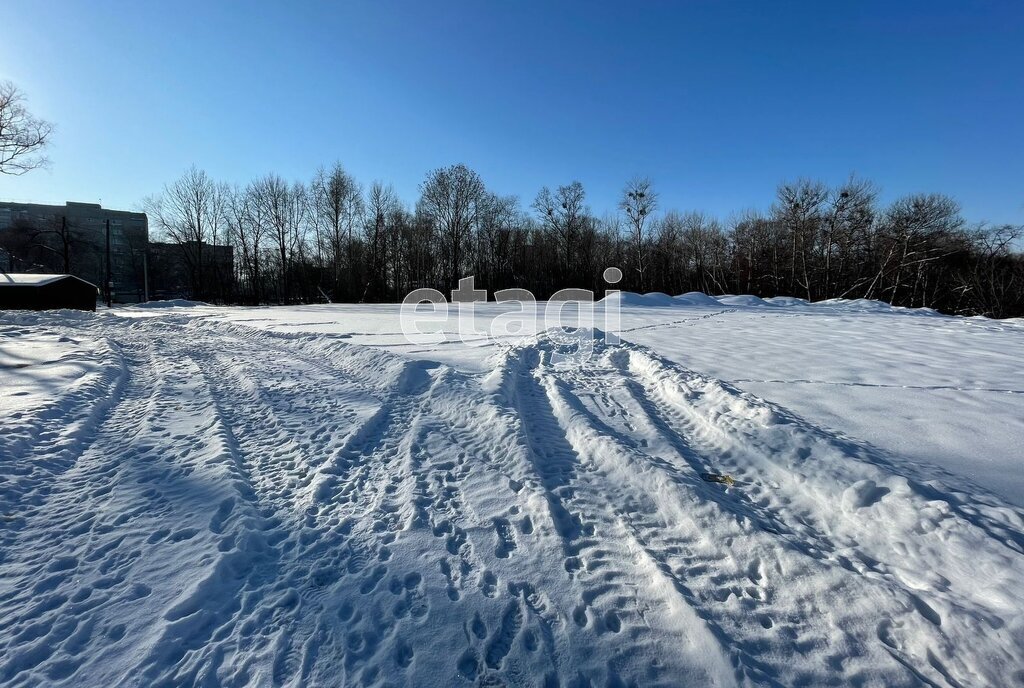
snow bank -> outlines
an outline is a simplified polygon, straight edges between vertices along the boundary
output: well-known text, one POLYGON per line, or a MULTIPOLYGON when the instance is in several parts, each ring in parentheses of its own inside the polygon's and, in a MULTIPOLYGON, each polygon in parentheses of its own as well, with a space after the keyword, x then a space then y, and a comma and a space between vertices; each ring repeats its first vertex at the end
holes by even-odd
POLYGON ((702 306, 707 306, 716 307, 722 304, 720 300, 709 296, 701 292, 695 291, 677 296, 673 298, 674 303, 679 305, 702 306))
POLYGON ((617 304, 621 306, 636 307, 670 307, 678 304, 670 296, 661 292, 653 292, 645 294, 641 294, 625 291, 612 293, 599 301, 608 304, 617 304))
POLYGON ((716 298, 717 303, 733 306, 744 307, 769 307, 775 305, 784 305, 778 304, 770 303, 758 297, 751 295, 723 295, 716 298))
POLYGON ((898 313, 947 317, 930 308, 910 308, 893 306, 885 301, 862 299, 830 299, 813 302, 798 297, 782 296, 763 298, 751 295, 727 295, 712 296, 699 292, 690 292, 673 297, 660 292, 641 294, 622 290, 600 300, 601 303, 617 304, 623 307, 726 307, 747 309, 782 308, 801 310, 827 310, 831 312, 866 313, 898 313))
POLYGON ((131 307, 146 309, 179 308, 187 308, 205 306, 210 306, 205 302, 181 299, 170 299, 168 300, 158 300, 145 302, 137 304, 131 307))

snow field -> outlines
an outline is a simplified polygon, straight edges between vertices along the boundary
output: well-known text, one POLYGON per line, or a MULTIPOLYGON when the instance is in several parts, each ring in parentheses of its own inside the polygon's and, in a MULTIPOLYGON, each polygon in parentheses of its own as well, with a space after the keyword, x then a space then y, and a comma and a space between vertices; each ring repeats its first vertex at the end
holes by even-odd
MULTIPOLYGON (((35 315, 0 319, 4 384, 22 379, 0 422, 0 545, 0 683, 8 685, 748 685, 1013 685, 1024 665, 1024 516, 1019 508, 969 482, 958 482, 682 365, 663 345, 733 316, 723 298, 685 314, 659 307, 627 324, 622 345, 599 343, 584 368, 550 363, 561 345, 546 333, 476 351, 467 366, 390 345, 387 335, 318 330, 315 308, 294 313, 293 322, 313 322, 286 332, 230 321, 267 310, 157 309, 142 317, 35 315), (730 473, 735 487, 703 482, 703 472, 730 473)), ((930 319, 886 312, 884 327, 930 319)))

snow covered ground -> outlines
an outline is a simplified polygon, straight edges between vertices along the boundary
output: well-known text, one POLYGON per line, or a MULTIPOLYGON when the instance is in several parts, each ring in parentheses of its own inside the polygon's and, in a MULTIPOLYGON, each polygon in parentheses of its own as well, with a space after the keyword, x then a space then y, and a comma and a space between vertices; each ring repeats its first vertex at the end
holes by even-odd
MULTIPOLYGON (((1024 685, 1024 324, 900 310, 872 302, 809 304, 798 300, 620 295, 622 343, 598 342, 586 366, 554 364, 567 344, 539 326, 524 336, 410 345, 402 335, 396 305, 226 309, 196 304, 82 313, 0 313, 0 684, 7 685, 776 685, 1024 685), (730 473, 736 485, 705 482, 702 473, 730 473)), ((475 329, 483 330, 508 309, 478 304, 475 329)), ((591 324, 606 325, 604 306, 591 324)))

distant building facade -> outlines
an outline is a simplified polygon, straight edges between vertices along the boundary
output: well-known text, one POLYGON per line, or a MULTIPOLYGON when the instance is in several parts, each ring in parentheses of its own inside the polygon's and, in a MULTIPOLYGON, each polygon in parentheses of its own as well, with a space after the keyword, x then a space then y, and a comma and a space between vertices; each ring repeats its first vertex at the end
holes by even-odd
POLYGON ((0 270, 12 273, 64 273, 73 275, 98 286, 104 295, 109 285, 113 301, 123 303, 139 302, 146 298, 146 253, 148 245, 148 217, 143 213, 103 209, 99 204, 68 202, 64 206, 0 202, 0 270), (107 284, 108 260, 107 228, 109 223, 109 263, 110 285, 107 284))
POLYGON ((148 219, 145 213, 111 210, 92 203, 67 202, 64 206, 6 202, 0 201, 0 273, 27 273, 70 274, 100 287, 101 297, 106 298, 108 259, 112 302, 133 303, 153 298, 198 298, 227 301, 234 295, 233 247, 192 242, 182 244, 149 242, 148 219), (107 232, 109 221, 109 247, 107 232))
POLYGON ((151 295, 153 299, 193 298, 217 301, 229 301, 234 292, 234 276, 233 247, 228 245, 218 245, 201 242, 172 243, 152 242, 149 246, 148 254, 151 295))

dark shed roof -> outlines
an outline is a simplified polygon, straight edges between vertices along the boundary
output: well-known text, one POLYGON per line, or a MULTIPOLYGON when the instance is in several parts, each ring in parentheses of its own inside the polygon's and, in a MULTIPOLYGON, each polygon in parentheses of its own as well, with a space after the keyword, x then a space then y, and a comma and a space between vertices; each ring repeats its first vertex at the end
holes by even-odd
POLYGON ((95 310, 98 291, 95 285, 72 275, 52 274, 0 273, 0 309, 18 309, 37 310, 62 309, 95 310))

